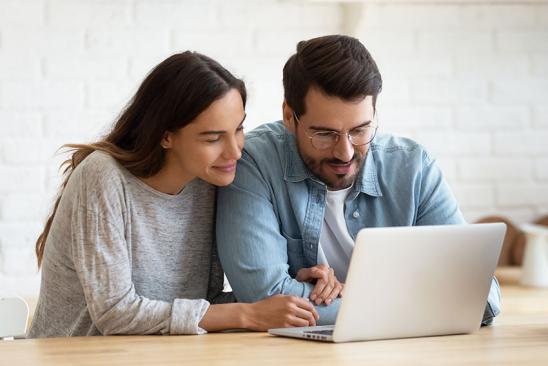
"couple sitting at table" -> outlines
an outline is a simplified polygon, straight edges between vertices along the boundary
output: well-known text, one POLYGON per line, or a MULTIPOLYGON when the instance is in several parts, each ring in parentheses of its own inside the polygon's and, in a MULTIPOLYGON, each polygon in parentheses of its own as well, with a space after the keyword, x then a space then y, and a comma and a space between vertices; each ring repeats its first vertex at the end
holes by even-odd
MULTIPOLYGON (((356 39, 336 34, 300 42, 283 69, 283 121, 265 124, 247 134, 244 143, 243 122, 245 118, 246 91, 244 83, 213 60, 195 52, 185 52, 171 56, 151 71, 105 138, 87 145, 65 145, 73 151, 66 163, 65 180, 52 212, 36 244, 38 264, 42 266, 41 292, 28 337, 43 337, 118 334, 195 334, 237 328, 263 331, 270 328, 334 323, 356 235, 363 227, 457 224, 465 221, 434 159, 417 142, 377 133, 376 102, 382 83, 380 72, 366 48, 356 39), (235 293, 223 292, 223 267, 235 293)), ((489 324, 499 311, 498 285, 494 279, 482 324, 489 324)))

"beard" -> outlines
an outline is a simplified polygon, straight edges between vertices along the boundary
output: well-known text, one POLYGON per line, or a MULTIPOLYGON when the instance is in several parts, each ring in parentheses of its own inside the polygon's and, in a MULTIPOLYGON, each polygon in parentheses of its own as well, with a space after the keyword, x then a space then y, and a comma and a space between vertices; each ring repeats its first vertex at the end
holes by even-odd
POLYGON ((303 154, 300 148, 299 149, 300 154, 303 161, 307 167, 313 174, 317 178, 322 182, 325 183, 330 190, 341 190, 350 187, 354 182, 359 172, 367 152, 363 153, 355 152, 351 160, 349 161, 344 161, 334 158, 326 158, 318 160, 303 154), (329 164, 340 165, 345 165, 350 164, 351 168, 352 168, 350 172, 343 174, 337 174, 329 168, 329 164))

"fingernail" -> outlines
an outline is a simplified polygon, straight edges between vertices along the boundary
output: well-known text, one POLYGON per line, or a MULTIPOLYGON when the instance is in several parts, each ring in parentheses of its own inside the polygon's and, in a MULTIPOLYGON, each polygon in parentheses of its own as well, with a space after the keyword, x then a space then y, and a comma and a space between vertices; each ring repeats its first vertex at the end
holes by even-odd
POLYGON ((310 299, 314 301, 316 298, 316 294, 312 294, 310 297, 310 299))

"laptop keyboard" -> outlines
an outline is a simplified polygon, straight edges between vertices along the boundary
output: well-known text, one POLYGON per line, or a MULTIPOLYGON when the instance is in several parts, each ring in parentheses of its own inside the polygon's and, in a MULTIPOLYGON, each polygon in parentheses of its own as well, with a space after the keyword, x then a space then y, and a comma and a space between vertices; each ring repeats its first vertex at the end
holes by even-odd
POLYGON ((333 330, 331 329, 329 330, 321 330, 311 331, 307 331, 303 332, 306 334, 312 334, 325 335, 329 336, 333 335, 333 330))

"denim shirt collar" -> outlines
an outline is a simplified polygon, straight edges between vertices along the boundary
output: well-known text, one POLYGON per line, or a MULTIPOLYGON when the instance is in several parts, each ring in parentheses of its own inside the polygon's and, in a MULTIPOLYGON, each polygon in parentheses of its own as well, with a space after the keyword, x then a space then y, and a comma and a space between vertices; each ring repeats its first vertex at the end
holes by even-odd
MULTIPOLYGON (((295 136, 287 131, 285 131, 284 147, 285 155, 283 160, 284 168, 284 180, 291 182, 299 182, 308 179, 310 179, 321 184, 324 184, 315 177, 305 164, 301 157, 295 140, 295 136)), ((380 197, 382 194, 378 180, 376 164, 374 156, 371 152, 375 147, 374 141, 372 142, 366 158, 362 166, 355 182, 354 187, 350 196, 354 199, 360 192, 374 197, 380 197)))

